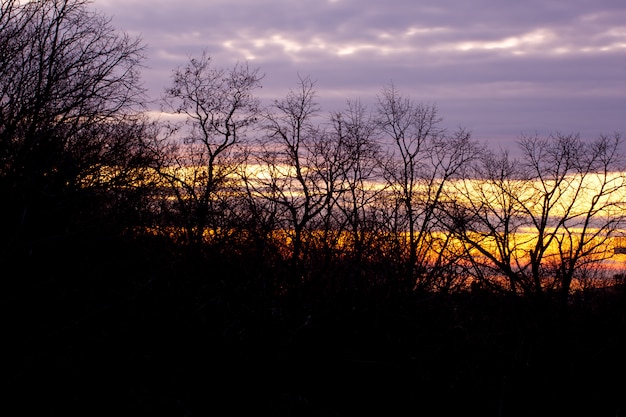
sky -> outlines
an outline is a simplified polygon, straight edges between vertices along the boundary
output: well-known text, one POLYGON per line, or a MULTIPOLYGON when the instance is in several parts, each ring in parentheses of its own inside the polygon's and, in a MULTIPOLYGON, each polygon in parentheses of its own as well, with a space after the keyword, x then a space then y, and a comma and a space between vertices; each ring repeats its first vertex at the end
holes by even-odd
POLYGON ((111 18, 114 27, 131 35, 140 37, 147 48, 143 80, 151 97, 157 99, 171 82, 172 71, 205 50, 216 67, 229 68, 244 61, 264 75, 258 96, 267 102, 284 97, 290 89, 297 87, 299 76, 314 79, 319 105, 325 113, 344 108, 347 100, 357 100, 372 109, 384 86, 392 83, 399 92, 417 102, 435 105, 447 128, 463 128, 471 132, 474 139, 490 143, 497 147, 511 149, 522 135, 579 134, 584 138, 595 139, 601 135, 626 134, 626 1, 617 0, 305 0, 94 0, 92 6, 111 18))

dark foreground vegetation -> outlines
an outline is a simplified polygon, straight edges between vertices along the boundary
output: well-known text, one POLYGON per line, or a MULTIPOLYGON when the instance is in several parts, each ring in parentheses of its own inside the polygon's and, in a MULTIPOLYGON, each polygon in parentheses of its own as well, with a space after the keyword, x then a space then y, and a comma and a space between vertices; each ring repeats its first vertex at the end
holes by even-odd
POLYGON ((264 77, 245 64, 228 69, 217 68, 206 53, 175 70, 161 102, 165 114, 181 114, 186 121, 179 125, 149 118, 139 76, 144 52, 141 42, 113 29, 110 19, 92 11, 87 0, 2 1, 0 5, 0 295, 3 355, 3 406, 11 415, 322 416, 573 416, 624 416, 626 295, 621 267, 607 271, 605 260, 625 248, 618 241, 626 219, 626 166, 619 132, 588 141, 574 134, 519 138, 517 158, 485 148, 465 130, 446 130, 434 106, 414 102, 391 86, 383 88, 372 110, 355 100, 325 117, 315 103, 315 83, 306 76, 283 98, 266 107, 253 95, 264 77))
POLYGON ((152 239, 85 239, 45 245, 40 253, 12 260, 19 268, 3 275, 2 287, 5 357, 4 376, 9 385, 3 394, 26 415, 36 408, 40 415, 165 415, 174 416, 239 415, 316 416, 406 415, 561 416, 618 416, 624 414, 624 332, 626 328, 626 293, 623 287, 582 294, 563 310, 478 290, 448 295, 425 293, 398 293, 388 283, 357 292, 343 286, 343 275, 319 277, 312 286, 280 296, 271 285, 278 271, 261 272, 246 254, 232 256, 211 251, 202 256, 180 253, 180 248, 152 239))

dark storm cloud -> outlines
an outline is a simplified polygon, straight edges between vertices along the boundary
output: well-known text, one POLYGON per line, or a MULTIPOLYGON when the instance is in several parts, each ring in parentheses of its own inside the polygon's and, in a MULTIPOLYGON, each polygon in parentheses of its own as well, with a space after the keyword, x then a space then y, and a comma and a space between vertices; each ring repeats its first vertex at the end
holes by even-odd
POLYGON ((319 100, 327 111, 343 105, 347 98, 358 98, 367 103, 373 103, 376 95, 384 85, 392 82, 404 93, 419 101, 436 102, 447 124, 467 126, 477 138, 500 139, 505 143, 525 132, 575 132, 591 136, 625 130, 626 110, 626 7, 622 0, 592 0, 503 2, 496 0, 465 1, 335 0, 275 0, 269 1, 235 0, 199 1, 96 0, 94 6, 112 17, 116 26, 132 34, 139 34, 148 46, 148 69, 143 77, 155 97, 168 83, 171 70, 205 49, 217 65, 227 67, 245 59, 266 74, 260 94, 266 99, 279 98, 298 82, 298 74, 311 76, 317 83, 319 100))

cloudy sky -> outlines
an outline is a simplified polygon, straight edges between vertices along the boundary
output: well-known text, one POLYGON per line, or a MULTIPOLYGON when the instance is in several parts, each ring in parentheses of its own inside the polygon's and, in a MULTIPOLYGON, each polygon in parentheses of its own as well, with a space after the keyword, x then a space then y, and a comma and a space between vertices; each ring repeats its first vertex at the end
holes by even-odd
POLYGON ((371 107, 382 87, 392 82, 398 90, 416 101, 436 105, 448 128, 463 127, 471 131, 475 139, 489 141, 508 148, 523 134, 578 133, 587 138, 595 138, 601 134, 626 133, 626 2, 622 0, 537 0, 515 1, 488 0, 94 0, 93 7, 111 17, 115 27, 142 38, 148 48, 144 81, 154 98, 169 84, 171 71, 206 49, 216 66, 229 68, 237 62, 246 61, 265 75, 259 95, 268 100, 281 98, 297 84, 299 75, 315 79, 319 102, 325 111, 341 109, 347 99, 358 99, 371 107))

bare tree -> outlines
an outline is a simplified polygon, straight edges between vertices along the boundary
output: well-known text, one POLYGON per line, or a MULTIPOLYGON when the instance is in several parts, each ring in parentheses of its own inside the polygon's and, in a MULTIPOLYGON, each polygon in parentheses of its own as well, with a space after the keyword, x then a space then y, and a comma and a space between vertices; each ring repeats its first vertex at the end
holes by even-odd
POLYGON ((475 264, 485 268, 493 268, 508 280, 509 290, 516 294, 518 287, 525 293, 542 299, 547 291, 558 290, 561 301, 566 302, 576 275, 612 255, 612 238, 618 233, 626 218, 623 203, 626 192, 623 156, 620 151, 622 141, 620 135, 603 136, 593 141, 584 141, 577 135, 556 134, 548 137, 524 136, 519 141, 521 155, 518 161, 511 161, 505 153, 500 159, 486 157, 477 176, 458 183, 454 191, 459 198, 455 209, 450 211, 450 228, 463 241, 475 264))
POLYGON ((547 138, 521 137, 520 144, 524 157, 523 166, 528 174, 524 181, 530 188, 531 199, 522 200, 525 214, 530 220, 535 234, 535 242, 528 251, 531 274, 535 292, 541 295, 544 287, 554 285, 560 290, 562 300, 566 302, 576 270, 586 264, 597 262, 610 254, 607 244, 626 219, 623 203, 626 192, 626 178, 624 174, 624 158, 620 151, 621 135, 603 136, 593 141, 583 141, 579 135, 558 135, 547 138), (554 264, 554 271, 548 272, 546 268, 548 263, 554 264))
POLYGON ((94 166, 119 166, 131 160, 142 140, 134 134, 143 122, 135 116, 144 97, 139 78, 144 49, 139 40, 113 30, 108 18, 88 9, 87 0, 45 0, 35 2, 3 1, 0 13, 0 182, 7 204, 3 204, 3 220, 7 220, 7 228, 15 233, 30 231, 39 234, 48 229, 58 229, 55 233, 74 228, 65 221, 74 222, 65 215, 73 204, 82 204, 83 199, 75 197, 87 191, 85 181, 94 166), (130 129, 130 136, 115 134, 122 129, 130 129), (120 158, 125 152, 130 158, 120 158))
POLYGON ((312 220, 328 207, 333 194, 335 185, 334 177, 336 173, 328 171, 324 165, 324 158, 329 155, 324 148, 325 134, 314 122, 319 110, 315 98, 314 82, 308 77, 300 78, 297 88, 289 91, 284 99, 276 101, 266 116, 266 135, 259 158, 260 164, 265 166, 265 175, 258 178, 263 197, 281 206, 285 216, 282 222, 291 242, 291 260, 293 271, 297 275, 301 263, 305 242, 305 233, 312 220))
POLYGON ((470 133, 462 129, 449 134, 441 125, 442 119, 438 114, 436 106, 418 103, 400 94, 392 85, 383 89, 382 93, 378 100, 378 125, 381 131, 393 144, 393 156, 386 168, 386 179, 401 211, 396 219, 401 222, 396 229, 402 242, 406 239, 408 246, 406 258, 405 257, 407 285, 427 288, 432 285, 432 255, 443 251, 441 244, 441 236, 436 233, 438 219, 436 215, 446 184, 461 172, 464 167, 478 155, 480 149, 471 139, 470 133))
POLYGON ((164 103, 166 109, 186 117, 178 136, 180 140, 168 170, 161 171, 176 195, 177 207, 185 226, 189 240, 197 243, 203 240, 204 233, 210 228, 214 233, 220 230, 219 220, 226 218, 225 190, 234 185, 238 166, 245 161, 245 153, 241 146, 245 141, 248 130, 258 119, 260 102, 253 94, 255 89, 260 88, 261 77, 256 69, 252 69, 246 64, 236 64, 230 69, 215 67, 207 53, 203 52, 199 58, 191 58, 187 64, 173 72, 172 85, 165 90, 164 103))
POLYGON ((341 184, 333 200, 333 206, 338 213, 337 228, 342 237, 346 253, 352 260, 351 266, 354 273, 360 273, 364 256, 373 243, 377 226, 372 224, 375 218, 374 212, 377 200, 384 197, 386 186, 383 180, 383 164, 384 154, 380 145, 376 139, 376 126, 372 117, 368 112, 366 107, 358 100, 354 101, 348 100, 345 109, 331 114, 331 119, 335 140, 343 153, 341 172, 341 184))
POLYGON ((494 290, 510 291, 514 295, 518 293, 519 286, 523 287, 525 292, 529 290, 527 282, 520 277, 519 271, 522 267, 517 256, 527 243, 528 237, 523 232, 527 224, 522 207, 516 202, 524 193, 524 183, 521 179, 520 165, 518 161, 510 158, 508 151, 498 154, 488 152, 460 179, 451 183, 446 190, 447 197, 444 206, 445 215, 441 215, 441 220, 462 245, 460 251, 466 255, 468 273, 478 280, 480 285, 487 286, 494 290), (494 278, 504 277, 506 283, 494 278))

